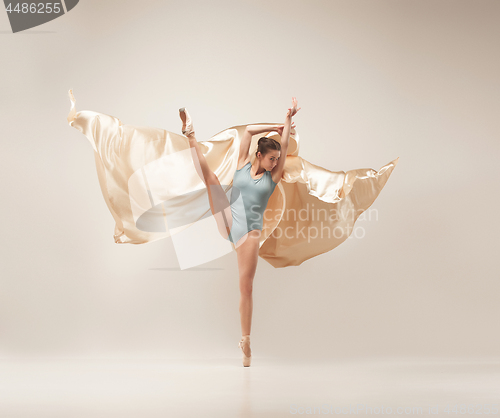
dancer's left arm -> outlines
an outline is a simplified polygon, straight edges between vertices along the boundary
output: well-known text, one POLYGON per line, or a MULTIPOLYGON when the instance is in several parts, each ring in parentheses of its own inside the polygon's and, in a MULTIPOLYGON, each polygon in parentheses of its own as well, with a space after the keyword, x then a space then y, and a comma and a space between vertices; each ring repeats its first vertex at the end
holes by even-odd
POLYGON ((273 181, 277 184, 281 179, 284 168, 288 147, 290 134, 292 127, 292 117, 302 108, 297 108, 297 101, 294 96, 292 99, 292 107, 288 109, 284 124, 278 132, 280 133, 281 137, 281 146, 280 157, 277 164, 271 172, 273 181))

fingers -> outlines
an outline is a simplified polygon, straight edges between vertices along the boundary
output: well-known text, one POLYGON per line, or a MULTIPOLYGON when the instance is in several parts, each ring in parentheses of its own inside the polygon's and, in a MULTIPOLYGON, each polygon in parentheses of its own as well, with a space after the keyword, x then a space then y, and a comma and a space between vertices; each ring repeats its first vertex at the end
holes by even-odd
POLYGON ((291 115, 292 116, 293 116, 302 108, 297 108, 298 102, 296 97, 294 95, 292 98, 292 107, 287 109, 290 111, 291 115))

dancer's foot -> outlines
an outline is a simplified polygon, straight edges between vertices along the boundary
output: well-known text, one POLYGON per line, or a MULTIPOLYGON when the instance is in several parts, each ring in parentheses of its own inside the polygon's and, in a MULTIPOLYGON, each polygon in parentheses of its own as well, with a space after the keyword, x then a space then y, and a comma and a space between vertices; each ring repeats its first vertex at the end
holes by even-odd
POLYGON ((242 336, 242 338, 239 343, 239 347, 242 349, 243 355, 243 366, 248 367, 250 366, 251 362, 251 358, 250 339, 250 335, 244 335, 246 336, 242 336))
POLYGON ((181 119, 183 123, 182 128, 182 133, 187 136, 195 134, 191 118, 186 108, 184 107, 179 109, 179 114, 181 119))

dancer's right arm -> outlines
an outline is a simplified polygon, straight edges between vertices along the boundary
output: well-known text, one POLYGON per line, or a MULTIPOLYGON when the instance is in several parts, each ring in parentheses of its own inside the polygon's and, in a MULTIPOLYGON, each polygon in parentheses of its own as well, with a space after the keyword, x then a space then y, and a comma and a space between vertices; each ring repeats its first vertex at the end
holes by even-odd
POLYGON ((252 136, 261 133, 274 131, 278 132, 279 125, 248 125, 246 128, 241 141, 240 146, 238 161, 238 168, 240 168, 249 161, 249 149, 251 144, 252 136))
POLYGON ((253 135, 260 134, 260 133, 276 131, 279 127, 279 125, 247 125, 246 130, 248 130, 252 136, 253 135))

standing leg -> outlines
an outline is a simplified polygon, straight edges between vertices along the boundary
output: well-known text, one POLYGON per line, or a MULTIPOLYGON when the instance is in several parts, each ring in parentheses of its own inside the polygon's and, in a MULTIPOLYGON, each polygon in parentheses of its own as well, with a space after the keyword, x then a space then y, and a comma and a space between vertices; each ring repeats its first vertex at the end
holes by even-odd
MULTIPOLYGON (((249 336, 251 331, 251 323, 253 308, 253 299, 252 295, 253 287, 253 280, 255 275, 258 259, 259 242, 261 230, 253 230, 248 233, 247 239, 240 245, 236 248, 238 261, 239 277, 240 299, 239 308, 241 324, 242 336, 249 336)), ((245 344, 243 347, 244 355, 251 356, 250 344, 245 344)))

